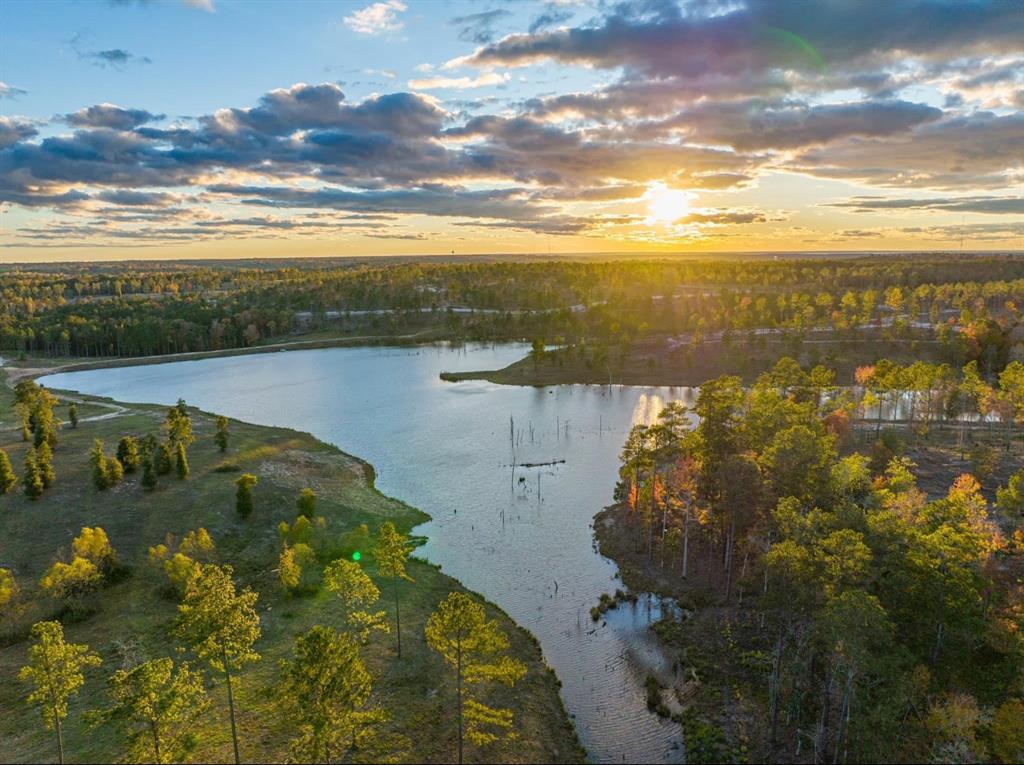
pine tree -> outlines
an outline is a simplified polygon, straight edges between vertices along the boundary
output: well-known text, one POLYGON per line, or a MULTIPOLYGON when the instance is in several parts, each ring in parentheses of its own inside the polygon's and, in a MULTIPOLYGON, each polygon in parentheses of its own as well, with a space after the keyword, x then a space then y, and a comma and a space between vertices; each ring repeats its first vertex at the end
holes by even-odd
POLYGON ((140 440, 140 451, 143 456, 147 456, 155 457, 159 446, 158 438, 152 433, 149 433, 140 440))
POLYGON ((309 488, 303 488, 297 499, 296 504, 298 513, 306 518, 311 519, 315 516, 315 512, 317 496, 313 490, 309 488))
POLYGON ((68 414, 72 429, 76 429, 78 425, 78 411, 76 402, 70 402, 68 414))
POLYGON ((357 562, 343 559, 332 561, 324 571, 324 582, 328 590, 334 593, 342 604, 348 629, 354 635, 363 643, 367 641, 370 630, 376 629, 387 633, 388 629, 384 610, 372 613, 366 610, 380 599, 380 591, 357 562))
POLYGON ((118 460, 122 465, 126 473, 133 473, 140 467, 140 453, 138 441, 133 436, 125 436, 120 439, 116 454, 118 460))
POLYGON ((11 570, 6 568, 0 568, 0 619, 5 620, 12 617, 16 612, 20 592, 20 588, 11 570))
POLYGON ((105 490, 109 486, 108 481, 109 470, 107 464, 107 459, 103 451, 103 444, 99 439, 95 439, 93 446, 90 452, 90 458, 92 481, 95 488, 100 491, 105 490))
POLYGON ((187 409, 183 400, 179 399, 178 404, 170 409, 166 415, 164 428, 167 430, 168 440, 172 445, 183 443, 188 447, 194 440, 191 420, 187 413, 187 409))
POLYGON ((398 579, 404 579, 410 582, 414 581, 406 572, 405 564, 411 552, 411 546, 407 537, 399 533, 392 522, 384 523, 378 533, 376 552, 376 558, 378 569, 382 575, 391 578, 395 606, 397 649, 398 656, 401 657, 400 609, 398 587, 398 579))
POLYGON ((151 491, 157 487, 158 483, 158 478, 153 459, 150 455, 146 455, 142 461, 142 470, 143 468, 141 483, 144 489, 151 491))
POLYGON ((219 449, 223 453, 227 451, 229 439, 228 424, 228 417, 218 415, 216 423, 216 431, 214 440, 219 449))
POLYGON ((14 487, 17 482, 17 477, 13 470, 9 457, 3 449, 0 449, 0 494, 6 494, 14 487))
POLYGON ((492 730, 509 731, 513 728, 512 710, 488 707, 469 694, 469 686, 491 681, 511 686, 526 675, 526 667, 521 662, 506 655, 509 645, 508 639, 495 620, 487 620, 484 608, 465 593, 452 592, 428 619, 425 629, 427 643, 455 670, 457 694, 456 700, 458 727, 458 763, 463 763, 464 737, 476 744, 481 745, 496 741, 500 734, 492 730))
POLYGON ((260 636, 260 623, 255 608, 258 595, 248 589, 239 594, 232 579, 233 570, 229 565, 200 564, 187 583, 185 596, 178 610, 177 635, 188 642, 199 657, 208 662, 214 670, 224 674, 226 685, 235 763, 240 763, 231 672, 238 670, 247 663, 258 661, 260 657, 253 649, 253 645, 260 636))
POLYGON ((45 487, 41 470, 38 463, 36 448, 30 448, 26 454, 23 481, 24 492, 27 497, 32 500, 38 500, 42 495, 45 487))
POLYGON ((254 508, 252 493, 252 489, 257 483, 257 477, 251 474, 245 473, 235 480, 236 490, 236 511, 240 517, 247 518, 252 512, 254 508))
POLYGON ((42 481, 45 488, 49 488, 56 482, 56 475, 52 463, 52 450, 47 442, 43 441, 36 451, 38 465, 42 481))
POLYGON ((174 458, 174 453, 168 443, 161 443, 155 453, 155 466, 157 475, 165 475, 169 474, 173 466, 174 458))
POLYGON ((124 469, 120 461, 115 458, 106 458, 106 476, 107 486, 110 487, 117 485, 123 480, 124 473, 124 469))
POLYGON ((360 656, 358 643, 352 636, 318 625, 295 639, 294 659, 282 663, 283 681, 281 687, 283 699, 294 720, 299 735, 291 740, 291 755, 297 762, 322 762, 349 761, 349 755, 357 750, 365 755, 375 734, 372 725, 387 720, 383 710, 366 707, 372 688, 372 679, 360 656))
POLYGON ((189 468, 185 446, 183 442, 179 441, 176 447, 176 473, 179 480, 184 480, 188 478, 189 474, 189 468))
POLYGON ((29 649, 29 663, 20 670, 18 677, 21 681, 32 684, 33 688, 27 697, 28 704, 39 708, 47 728, 56 731, 59 763, 64 763, 64 750, 61 723, 68 715, 68 700, 76 694, 84 683, 83 669, 100 665, 101 659, 85 645, 65 643, 62 625, 55 621, 34 623, 31 632, 34 643, 29 649))
POLYGON ((189 726, 210 706, 210 700, 204 687, 202 673, 192 670, 186 662, 175 669, 172 658, 162 658, 145 662, 130 669, 120 669, 107 681, 113 704, 108 708, 90 715, 92 725, 111 722, 128 729, 129 751, 133 762, 163 763, 180 761, 187 751, 185 745, 189 726))

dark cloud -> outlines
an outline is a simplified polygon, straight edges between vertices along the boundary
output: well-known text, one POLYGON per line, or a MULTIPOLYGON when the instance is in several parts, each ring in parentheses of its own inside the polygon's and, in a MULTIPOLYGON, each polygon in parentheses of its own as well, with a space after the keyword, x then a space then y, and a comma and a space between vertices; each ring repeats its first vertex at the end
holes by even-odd
POLYGON ((244 204, 288 208, 327 208, 349 212, 424 214, 446 217, 476 217, 508 220, 552 213, 553 209, 528 202, 522 189, 509 189, 473 191, 445 186, 359 191, 331 188, 311 190, 288 187, 266 187, 219 184, 208 187, 210 193, 241 197, 244 204))
POLYGON ((149 192, 124 189, 116 189, 101 192, 96 195, 96 199, 113 204, 131 207, 138 206, 166 206, 181 202, 183 198, 181 195, 164 192, 149 192))
POLYGON ((200 119, 208 134, 222 137, 226 140, 240 136, 245 140, 245 134, 284 135, 296 130, 309 130, 335 128, 361 133, 377 132, 409 137, 438 134, 446 114, 423 96, 407 93, 394 93, 371 98, 358 104, 347 103, 340 87, 332 82, 318 85, 299 84, 286 89, 278 89, 261 96, 258 106, 248 109, 225 109, 200 119))
POLYGON ((105 103, 88 107, 64 116, 64 120, 71 126, 88 128, 101 127, 124 131, 132 129, 148 122, 162 119, 165 115, 161 114, 157 115, 141 109, 127 109, 111 104, 105 103))
POLYGON ((38 134, 38 130, 30 120, 18 117, 10 117, 0 116, 0 149, 17 143, 33 137, 38 134))
POLYGON ((1024 112, 1000 116, 990 112, 977 112, 969 115, 951 117, 920 126, 910 134, 887 140, 860 138, 850 138, 822 148, 810 149, 798 155, 789 167, 819 177, 854 179, 883 186, 951 189, 968 187, 983 188, 1005 188, 1013 185, 1012 176, 1024 167, 1024 112))
POLYGON ((816 3, 811 13, 806 4, 787 0, 759 0, 742 7, 724 3, 697 3, 687 15, 672 3, 621 3, 596 23, 571 29, 511 35, 477 50, 466 62, 475 65, 525 65, 545 59, 604 68, 628 67, 654 77, 676 76, 702 77, 712 73, 739 75, 771 69, 819 71, 825 66, 838 68, 869 57, 897 58, 914 55, 938 59, 964 55, 982 47, 986 52, 1018 51, 1024 35, 1024 5, 1014 2, 945 2, 937 0, 873 3, 868 13, 861 4, 834 0, 816 3))
POLYGON ((940 119, 943 111, 930 106, 898 100, 869 101, 811 106, 804 104, 775 105, 761 101, 708 102, 683 111, 666 120, 640 125, 637 129, 640 134, 655 137, 679 130, 691 133, 694 138, 705 143, 727 144, 741 150, 788 149, 825 144, 847 136, 887 136, 908 131, 913 127, 940 119))
POLYGON ((510 11, 502 9, 495 9, 482 12, 450 18, 449 24, 458 28, 458 37, 461 41, 482 44, 491 42, 495 36, 494 24, 499 21, 512 15, 510 11))

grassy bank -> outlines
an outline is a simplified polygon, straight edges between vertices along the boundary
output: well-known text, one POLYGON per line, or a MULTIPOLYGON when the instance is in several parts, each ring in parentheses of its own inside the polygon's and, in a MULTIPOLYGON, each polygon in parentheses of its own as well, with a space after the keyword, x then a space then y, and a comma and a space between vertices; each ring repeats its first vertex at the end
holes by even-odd
MULTIPOLYGON (((143 660, 178 655, 178 642, 169 635, 177 601, 162 594, 161 579, 147 564, 147 548, 201 526, 213 535, 219 561, 234 566, 237 581, 258 591, 262 636, 256 646, 263 659, 242 672, 236 690, 243 758, 252 761, 282 761, 294 732, 272 693, 279 676, 278 661, 290 655, 293 638, 315 624, 341 626, 340 610, 325 590, 302 598, 288 595, 277 582, 278 523, 295 519, 295 497, 302 488, 312 487, 319 496, 317 512, 328 520, 327 533, 338 538, 366 523, 372 534, 387 519, 406 532, 428 516, 375 490, 371 466, 301 432, 232 421, 229 452, 222 456, 213 444, 214 415, 191 410, 196 439, 188 454, 192 473, 185 482, 165 475, 154 493, 143 492, 136 473, 109 491, 97 492, 90 483, 88 452, 94 438, 103 439, 110 454, 121 436, 158 433, 166 410, 158 406, 130 405, 114 416, 64 427, 53 459, 58 481, 38 502, 30 502, 16 489, 0 499, 0 565, 13 569, 27 605, 16 622, 3 625, 0 649, 0 762, 54 761, 56 752, 52 734, 44 729, 38 713, 24 706, 25 688, 14 678, 26 659, 28 624, 60 614, 60 605, 42 595, 37 581, 83 526, 103 526, 120 560, 130 567, 130 575, 89 597, 82 605, 82 614, 65 625, 68 640, 88 644, 103 656, 104 667, 90 672, 65 726, 65 745, 71 761, 118 761, 125 755, 124 736, 111 729, 86 730, 81 713, 108 703, 104 681, 129 654, 143 660), (242 521, 234 511, 234 480, 242 470, 259 476, 253 515, 242 521)), ((403 658, 396 658, 393 635, 374 637, 364 654, 374 680, 374 701, 391 714, 390 730, 408 737, 412 746, 402 759, 414 762, 447 762, 455 757, 454 680, 440 658, 426 647, 422 625, 446 594, 464 588, 427 563, 414 560, 409 571, 416 582, 403 585, 403 658)), ((487 609, 510 635, 513 654, 528 665, 528 675, 512 691, 495 691, 493 701, 514 708, 519 736, 515 742, 469 749, 469 761, 514 762, 580 762, 583 756, 561 702, 557 679, 545 664, 535 640, 493 605, 487 609)), ((214 704, 196 728, 199 743, 190 758, 194 761, 230 761, 231 747, 223 683, 212 686, 214 704)), ((0 385, 0 443, 20 474, 25 448, 12 424, 10 388, 0 385)), ((81 397, 80 416, 111 413, 106 400, 81 397)), ((66 420, 66 406, 57 411, 66 420)))

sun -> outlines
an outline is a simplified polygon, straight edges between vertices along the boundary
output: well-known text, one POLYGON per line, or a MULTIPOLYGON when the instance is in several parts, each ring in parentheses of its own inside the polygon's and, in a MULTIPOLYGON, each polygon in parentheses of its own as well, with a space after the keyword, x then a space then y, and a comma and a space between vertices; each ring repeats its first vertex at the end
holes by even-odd
POLYGON ((648 225, 659 224, 671 224, 683 218, 689 213, 692 194, 688 192, 669 188, 663 183, 658 182, 649 186, 643 197, 647 205, 648 215, 647 221, 648 225))

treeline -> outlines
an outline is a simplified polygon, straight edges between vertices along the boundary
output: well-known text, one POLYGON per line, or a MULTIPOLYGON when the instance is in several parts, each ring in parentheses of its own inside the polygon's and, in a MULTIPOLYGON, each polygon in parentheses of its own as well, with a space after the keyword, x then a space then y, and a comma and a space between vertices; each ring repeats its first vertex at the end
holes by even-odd
MULTIPOLYGON (((617 497, 624 505, 634 553, 686 593, 711 592, 713 599, 682 598, 696 613, 681 623, 663 623, 663 632, 683 640, 680 657, 684 672, 704 639, 721 640, 731 651, 700 670, 747 683, 736 695, 755 705, 751 746, 771 760, 827 762, 1020 762, 1024 754, 1024 594, 1018 582, 1024 535, 1019 527, 1009 539, 1000 529, 974 475, 958 476, 945 496, 931 501, 917 486, 912 461, 880 448, 869 454, 849 453, 850 419, 857 416, 858 401, 829 393, 833 377, 823 367, 808 372, 785 360, 747 389, 733 376, 703 384, 690 414, 680 402, 669 404, 654 425, 634 427, 624 445, 617 497), (712 637, 692 632, 702 609, 714 606, 717 616, 712 637)), ((735 761, 742 741, 728 740, 708 708, 721 701, 714 692, 685 717, 689 762, 735 761)), ((982 389, 975 369, 952 381, 959 395, 1005 397, 1017 428, 1024 426, 1024 365, 1008 365, 1002 390, 982 389)), ((932 369, 879 364, 863 373, 871 395, 906 390, 919 378, 929 391, 932 369)), ((1019 523, 1024 506, 1024 469, 997 493, 998 511, 1019 523)))
POLYGON ((922 330, 969 331, 982 338, 1020 323, 1024 298, 1024 265, 1019 258, 995 257, 824 260, 612 261, 517 263, 412 263, 381 267, 245 269, 213 268, 72 273, 14 271, 0 274, 0 350, 79 356, 133 356, 251 346, 292 332, 326 328, 392 334, 429 325, 446 338, 499 340, 541 337, 569 342, 584 339, 619 342, 648 334, 704 333, 778 327, 801 333, 818 328, 847 333, 874 326, 896 334, 922 330))

